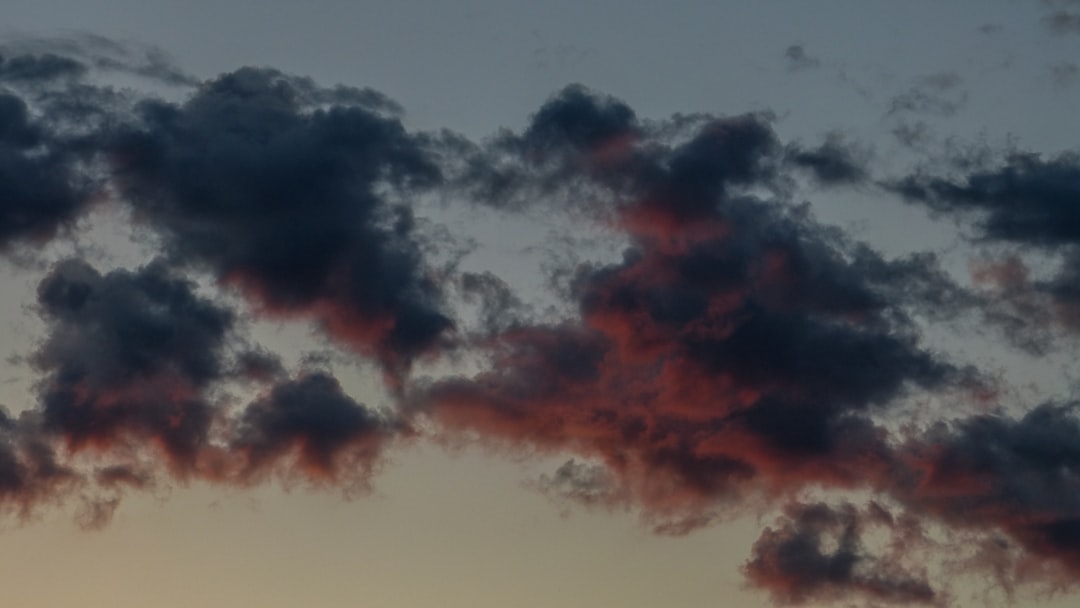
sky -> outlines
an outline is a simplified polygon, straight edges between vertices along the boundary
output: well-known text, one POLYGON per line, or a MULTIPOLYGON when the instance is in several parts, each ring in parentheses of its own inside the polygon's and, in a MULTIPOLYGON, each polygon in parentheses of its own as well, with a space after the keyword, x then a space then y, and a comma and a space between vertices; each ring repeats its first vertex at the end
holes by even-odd
POLYGON ((95 606, 567 606, 1074 606, 1080 595, 1080 250, 1080 2, 1072 0, 757 2, 347 2, 7 2, 0 44, 0 600, 18 607, 95 606))

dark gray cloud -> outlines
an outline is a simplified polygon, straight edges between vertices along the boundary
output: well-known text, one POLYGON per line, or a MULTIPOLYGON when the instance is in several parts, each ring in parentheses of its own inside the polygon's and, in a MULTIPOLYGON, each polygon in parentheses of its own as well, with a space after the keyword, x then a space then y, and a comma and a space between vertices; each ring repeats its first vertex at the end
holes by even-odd
MULTIPOLYGON (((35 406, 17 417, 0 413, 0 506, 21 515, 61 497, 84 500, 76 518, 88 529, 104 525, 126 492, 151 491, 177 479, 248 485, 279 477, 349 490, 367 488, 389 444, 427 432, 469 435, 516 449, 575 457, 537 484, 549 496, 607 508, 635 505, 659 533, 679 534, 760 505, 759 498, 790 499, 809 489, 872 492, 911 518, 965 533, 992 534, 1030 564, 1061 569, 1068 584, 1080 569, 1075 449, 1080 431, 1072 406, 1048 404, 1018 416, 981 414, 921 429, 906 420, 915 396, 989 388, 979 375, 924 345, 919 327, 979 310, 1017 336, 1057 327, 1026 320, 1053 317, 1080 329, 1079 162, 1075 155, 1014 154, 997 163, 968 158, 883 184, 886 188, 939 213, 971 218, 978 241, 1055 254, 1063 266, 1048 279, 1032 279, 1022 261, 991 259, 976 269, 974 291, 955 284, 930 252, 890 258, 815 219, 792 199, 803 173, 822 186, 868 184, 875 158, 834 134, 816 146, 782 142, 768 114, 678 116, 647 121, 619 100, 573 84, 547 99, 521 131, 502 131, 486 142, 406 130, 396 103, 370 88, 330 87, 268 68, 243 68, 198 84, 153 50, 88 37, 3 50, 0 76, 0 247, 46 239, 76 219, 101 192, 109 192, 165 245, 160 260, 134 270, 99 271, 79 259, 55 265, 39 286, 37 306, 48 332, 28 359, 40 375, 35 406), (621 260, 561 266, 570 318, 541 321, 500 276, 432 267, 430 252, 454 235, 421 227, 414 214, 423 196, 509 211, 529 208, 595 221, 627 242, 621 260), (242 295, 256 317, 313 320, 336 342, 382 364, 394 409, 359 404, 329 372, 290 373, 278 355, 239 339, 237 313, 193 287, 194 272, 242 295), (192 88, 182 102, 94 84, 98 73, 119 71, 192 88), (472 375, 413 378, 411 363, 450 354, 480 366, 472 375), (476 319, 450 305, 452 295, 466 302, 476 319), (256 393, 237 406, 233 389, 256 393)), ((942 604, 948 597, 910 562, 901 538, 892 554, 876 554, 867 531, 905 535, 879 507, 795 505, 757 541, 746 574, 782 604, 816 601, 942 604)), ((921 79, 893 100, 893 114, 953 114, 965 101, 959 76, 946 72, 921 79)), ((797 44, 785 53, 794 70, 817 65, 797 44)), ((1028 581, 1017 569, 1009 585, 1028 581)))
POLYGON ((947 606, 946 598, 933 588, 924 573, 907 572, 886 556, 876 556, 866 553, 861 536, 875 523, 886 528, 892 522, 875 517, 873 510, 861 511, 850 504, 833 507, 822 503, 790 505, 776 527, 767 527, 752 548, 753 555, 743 568, 751 583, 768 591, 776 603, 786 605, 800 605, 810 602, 842 602, 858 598, 875 603, 947 606))
POLYGON ((49 82, 67 78, 76 78, 84 76, 88 70, 86 65, 72 58, 48 53, 39 55, 20 54, 12 56, 0 57, 0 78, 5 82, 19 84, 49 82))
POLYGON ((489 333, 496 333, 518 323, 527 313, 527 307, 502 279, 490 272, 478 273, 466 272, 461 274, 459 285, 466 301, 477 304, 480 328, 489 333))
POLYGON ((864 165, 866 154, 845 141, 838 135, 832 134, 817 148, 807 148, 794 144, 788 146, 784 159, 790 164, 807 172, 821 185, 859 184, 867 179, 867 171, 864 165))
MULTIPOLYGON (((1000 530, 1029 555, 1034 555, 1064 568, 1057 583, 1073 581, 1080 568, 1080 500, 1077 492, 1080 482, 1080 423, 1074 403, 1046 403, 1019 417, 1003 414, 987 414, 940 424, 905 447, 913 467, 911 476, 897 476, 894 493, 918 511, 932 513, 960 528, 1000 530)), ((999 573, 1014 585, 1024 581, 1026 574, 1019 568, 1013 571, 999 573)))
POLYGON ((292 380, 286 380, 275 386, 268 395, 249 404, 240 417, 230 449, 243 455, 241 477, 247 480, 258 479, 262 473, 290 466, 308 478, 329 482, 354 481, 366 486, 381 453, 382 444, 405 430, 401 423, 387 418, 354 401, 344 393, 336 379, 324 373, 314 373, 292 380))
POLYGON ((44 78, 52 79, 62 76, 83 76, 91 69, 106 72, 116 72, 130 74, 173 86, 192 86, 198 84, 198 79, 180 68, 162 49, 129 41, 121 41, 90 33, 72 33, 62 38, 24 38, 7 36, 0 46, 0 55, 19 55, 10 63, 0 68, 0 72, 12 71, 24 80, 40 81, 44 78))
POLYGON ((278 476, 355 491, 367 488, 387 442, 412 433, 406 421, 362 406, 346 395, 335 378, 322 371, 289 379, 275 355, 246 347, 234 332, 235 314, 222 305, 196 295, 193 285, 160 261, 133 271, 117 270, 103 274, 79 260, 68 260, 55 266, 39 286, 38 303, 49 332, 30 360, 43 376, 37 387, 39 404, 16 418, 0 415, 0 507, 31 515, 42 503, 79 494, 84 502, 75 520, 88 530, 105 526, 124 493, 166 487, 174 480, 202 479, 213 483, 247 485, 278 476), (236 380, 270 387, 242 409, 230 407, 226 391, 236 380))
POLYGON ((1064 153, 1048 159, 1036 154, 1014 152, 998 163, 981 162, 950 175, 919 173, 888 183, 888 187, 910 201, 926 205, 937 212, 953 214, 972 221, 975 231, 974 236, 979 242, 1013 245, 1058 255, 1062 262, 1054 277, 1046 280, 1029 279, 1025 266, 1011 273, 990 272, 991 277, 1014 312, 998 306, 995 314, 1007 313, 1004 318, 1019 318, 1015 311, 1043 309, 1038 315, 1026 314, 1030 329, 1036 329, 1041 318, 1057 317, 1067 328, 1077 329, 1080 318, 1080 214, 1075 202, 1080 195, 1080 156, 1074 153, 1064 153), (1050 306, 1040 304, 1040 298, 1052 299, 1050 306))
MULTIPOLYGON (((100 184, 80 168, 91 154, 77 139, 56 131, 48 119, 35 117, 26 99, 0 88, 0 250, 20 241, 43 241, 76 218, 98 192, 100 184)), ((41 70, 52 71, 44 66, 12 66, 13 59, 0 63, 0 85, 9 77, 32 77, 27 73, 41 70)))
POLYGON ((527 154, 536 156, 541 161, 550 155, 568 152, 588 153, 623 138, 636 135, 638 130, 636 115, 630 107, 618 100, 598 95, 580 85, 572 85, 565 88, 543 105, 532 118, 520 141, 527 154))
POLYGON ((549 475, 541 475, 537 485, 539 490, 552 498, 588 506, 597 506, 610 507, 627 503, 629 498, 609 469, 601 465, 584 463, 570 458, 549 475))
POLYGON ((924 121, 919 120, 914 122, 900 121, 891 131, 892 135, 903 145, 909 148, 922 149, 932 140, 932 130, 928 124, 924 121))
POLYGON ((1043 25, 1053 33, 1061 35, 1080 34, 1080 11, 1057 10, 1047 15, 1043 19, 1043 25))
POLYGON ((99 485, 106 488, 127 487, 138 489, 145 489, 152 485, 154 481, 152 475, 148 472, 139 468, 128 465, 112 465, 99 468, 94 472, 94 478, 99 485))
POLYGON ((811 69, 820 67, 821 63, 819 59, 808 54, 802 44, 794 44, 789 46, 785 50, 784 55, 789 71, 795 71, 811 69))
POLYGON ((80 478, 76 472, 59 462, 56 450, 40 437, 37 421, 26 415, 13 419, 5 412, 0 409, 0 416, 4 423, 0 429, 0 512, 25 518, 34 514, 42 503, 66 497, 71 491, 79 486, 80 478))
POLYGON ((765 114, 749 114, 733 117, 716 117, 707 115, 675 116, 665 121, 641 122, 624 102, 574 84, 553 95, 531 118, 528 127, 520 134, 505 132, 487 145, 473 148, 458 183, 474 201, 481 204, 512 208, 553 203, 572 205, 574 200, 597 198, 638 203, 646 191, 669 207, 680 204, 686 217, 709 213, 707 201, 725 196, 728 189, 770 182, 777 172, 779 143, 765 114), (671 139, 679 139, 679 145, 672 148, 671 139), (583 193, 595 193, 597 197, 584 197, 583 193), (704 209, 691 208, 705 203, 704 209))
POLYGON ((578 193, 589 185, 580 178, 585 173, 604 181, 620 178, 617 168, 644 130, 632 109, 621 101, 592 91, 581 85, 569 85, 552 96, 531 118, 529 126, 521 133, 501 132, 491 141, 479 146, 465 141, 458 142, 462 149, 457 154, 467 159, 456 181, 458 187, 479 203, 496 207, 521 208, 571 192, 578 193))
POLYGON ((1014 153, 997 166, 979 167, 960 175, 945 177, 923 173, 910 176, 890 184, 891 188, 909 200, 921 202, 938 211, 971 214, 975 217, 980 237, 1040 247, 1054 247, 1077 242, 1080 238, 1080 210, 1072 203, 1080 193, 1080 156, 1068 153, 1047 159, 1037 154, 1014 153))
MULTIPOLYGON (((787 491, 809 482, 841 485, 858 484, 895 465, 883 432, 871 419, 916 389, 935 389, 970 380, 970 375, 920 346, 909 313, 934 307, 944 316, 967 307, 964 291, 951 283, 929 255, 891 261, 811 219, 803 209, 749 195, 750 190, 775 190, 784 177, 786 150, 762 115, 699 119, 680 140, 668 141, 644 126, 618 155, 606 158, 602 170, 587 162, 577 164, 569 179, 609 191, 613 204, 599 216, 623 230, 632 243, 619 263, 574 267, 570 295, 581 316, 577 321, 553 325, 517 323, 482 341, 492 364, 475 376, 440 380, 419 389, 412 399, 448 429, 461 429, 526 448, 574 452, 608 466, 616 487, 598 494, 584 490, 590 477, 574 466, 551 480, 549 491, 589 500, 602 496, 634 496, 658 530, 681 533, 711 520, 716 509, 753 488, 787 491)), ((573 116, 600 122, 595 130, 575 123, 571 133, 622 132, 628 128, 616 100, 573 90, 573 116)), ((548 123, 564 100, 559 95, 537 112, 527 134, 548 123)), ((558 153, 575 158, 594 144, 589 137, 563 137, 574 144, 558 153)), ((544 177, 545 158, 523 157, 521 174, 544 177)))
POLYGON ((962 88, 963 82, 962 78, 954 72, 942 72, 918 78, 911 87, 891 99, 888 115, 892 116, 909 114, 920 115, 934 115, 944 117, 951 117, 967 104, 968 93, 962 88))
POLYGON ((119 446, 129 441, 160 447, 172 465, 181 471, 193 469, 207 439, 214 411, 203 390, 225 374, 224 348, 233 320, 232 312, 195 295, 190 283, 173 275, 161 264, 147 266, 135 272, 116 271, 103 275, 82 261, 70 260, 59 264, 41 283, 38 296, 43 315, 50 326, 49 335, 32 358, 35 366, 47 375, 39 388, 44 430, 61 435, 72 449, 119 446))
POLYGON ((309 82, 266 69, 245 68, 207 82, 183 105, 151 100, 140 105, 138 124, 118 134, 111 149, 116 179, 137 212, 165 236, 170 259, 210 269, 221 281, 241 287, 261 309, 287 316, 308 314, 323 324, 330 335, 366 354, 374 355, 395 375, 404 370, 413 358, 436 347, 453 325, 442 309, 441 289, 427 277, 410 207, 387 201, 386 189, 408 198, 414 190, 439 184, 441 171, 425 148, 425 137, 408 134, 397 119, 384 113, 389 103, 375 92, 349 89, 319 89, 309 82))

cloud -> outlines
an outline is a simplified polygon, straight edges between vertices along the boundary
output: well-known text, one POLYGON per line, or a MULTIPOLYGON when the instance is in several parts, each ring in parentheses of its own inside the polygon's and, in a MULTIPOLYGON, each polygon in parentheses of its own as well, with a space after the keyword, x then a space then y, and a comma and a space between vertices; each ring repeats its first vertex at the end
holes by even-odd
POLYGON ((788 71, 797 71, 817 68, 822 64, 818 58, 808 55, 805 50, 804 45, 800 44, 794 44, 789 46, 785 49, 784 56, 788 66, 788 71))
POLYGON ((943 117, 952 117, 967 103, 968 94, 960 88, 964 80, 955 72, 942 72, 919 77, 909 89, 893 97, 890 102, 889 116, 909 114, 926 115, 935 115, 943 117))
POLYGON ((527 314, 527 307, 501 278, 489 272, 480 273, 466 272, 460 275, 459 286, 467 302, 477 303, 480 328, 489 333, 496 333, 518 323, 520 318, 527 314))
POLYGON ((60 436, 71 449, 125 450, 131 446, 137 455, 144 447, 159 449, 179 475, 196 468, 201 450, 206 445, 214 410, 204 391, 225 373, 224 350, 233 319, 232 312, 194 295, 191 285, 159 264, 147 266, 135 272, 116 271, 103 275, 82 261, 68 259, 55 267, 39 286, 38 298, 43 316, 50 325, 49 334, 32 358, 34 366, 46 375, 39 388, 43 430, 60 436))
POLYGON ((1043 307, 1047 314, 1034 316, 1033 321, 1049 316, 1058 318, 1062 325, 1075 331, 1080 315, 1079 274, 1080 270, 1080 215, 1074 203, 1080 192, 1080 157, 1073 153, 1064 153, 1048 159, 1036 154, 1015 152, 996 163, 978 163, 953 175, 918 173, 891 182, 886 185, 907 200, 925 205, 937 212, 953 214, 972 221, 978 242, 1012 245, 1056 255, 1062 260, 1054 277, 1045 280, 1013 281, 1008 286, 1014 295, 1028 293, 1021 299, 1010 297, 1011 302, 1037 302, 1040 298, 1052 300, 1052 305, 1043 307))
POLYGON ((73 58, 50 54, 37 55, 19 54, 14 56, 0 58, 0 78, 7 82, 18 83, 36 83, 54 81, 66 78, 78 78, 84 76, 87 72, 87 66, 73 58))
POLYGON ((335 378, 319 372, 279 383, 265 396, 248 405, 240 415, 229 450, 243 454, 240 476, 246 480, 258 479, 267 471, 286 467, 312 480, 345 485, 351 481, 363 488, 368 487, 374 467, 380 458, 383 444, 406 429, 401 424, 364 407, 345 395, 335 378))
MULTIPOLYGON (((1062 580, 1073 580, 1080 569, 1080 503, 1076 489, 1080 483, 1080 440, 1080 419, 1075 415, 1076 405, 1071 403, 1044 403, 1018 418, 1002 414, 989 414, 937 425, 923 437, 912 441, 905 450, 911 457, 913 470, 919 472, 910 485, 902 483, 895 493, 916 510, 933 513, 959 528, 996 529, 1006 533, 1030 555, 1038 556, 1066 570, 1062 580)), ((1022 580, 1024 572, 1018 569, 1007 576, 1022 580)))
POLYGON ((610 508, 619 505, 626 505, 630 499, 620 488, 618 481, 605 466, 594 464, 586 464, 571 458, 557 468, 552 475, 542 475, 537 484, 540 491, 554 498, 588 506, 602 506, 610 508))
POLYGON ((67 496, 80 485, 80 476, 68 467, 60 463, 55 450, 39 436, 37 423, 32 416, 23 416, 13 420, 6 412, 0 411, 3 424, 0 428, 0 512, 7 514, 13 513, 24 519, 34 514, 42 503, 56 500, 67 496))
POLYGON ((633 136, 638 129, 636 115, 630 107, 616 99, 600 96, 579 85, 570 85, 562 90, 539 109, 521 138, 522 144, 528 154, 534 154, 542 159, 550 154, 569 151, 591 152, 628 136, 633 136))
POLYGON ((939 211, 973 214, 979 221, 977 226, 982 237, 1040 247, 1053 247, 1076 242, 1080 236, 1080 213, 1070 204, 1080 190, 1080 159, 1074 154, 1066 153, 1049 159, 1035 154, 1014 153, 997 166, 975 168, 969 172, 952 178, 921 174, 912 175, 892 184, 892 188, 907 199, 924 203, 939 211))
MULTIPOLYGON (((777 190, 787 153, 763 116, 705 119, 679 143, 650 138, 651 129, 638 129, 638 141, 598 173, 585 162, 574 177, 610 190, 615 223, 631 241, 620 263, 574 268, 571 294, 581 318, 556 324, 515 323, 479 344, 490 356, 490 366, 474 376, 441 379, 419 388, 410 398, 417 408, 451 432, 475 433, 492 441, 554 452, 571 452, 606 465, 616 485, 599 493, 581 491, 581 470, 570 469, 549 484, 555 492, 589 501, 608 496, 634 496, 658 530, 685 532, 760 493, 787 493, 810 482, 845 487, 860 485, 894 467, 884 431, 872 420, 914 390, 943 388, 968 375, 920 346, 905 311, 921 307, 936 292, 941 313, 961 308, 960 300, 945 299, 950 282, 937 272, 933 256, 890 261, 818 224, 801 209, 750 195, 753 189, 777 190)), ((611 113, 601 111, 619 104, 602 96, 581 100, 575 91, 574 116, 595 118, 599 127, 575 124, 573 133, 621 132, 628 123, 609 129, 611 113)), ((595 145, 593 138, 570 138, 573 154, 595 145)), ((553 115, 548 104, 533 119, 544 124, 553 115)), ((521 159, 527 175, 532 156, 521 159)))
POLYGON ((1049 67, 1054 84, 1058 87, 1064 89, 1070 88, 1080 82, 1080 67, 1076 63, 1064 62, 1060 62, 1054 64, 1049 67))
POLYGON ((440 171, 422 136, 410 135, 387 110, 391 104, 375 92, 343 88, 325 89, 269 69, 244 68, 204 84, 183 104, 147 100, 139 106, 137 123, 117 134, 110 149, 116 181, 137 212, 165 237, 169 259, 212 271, 221 282, 239 287, 263 312, 284 317, 309 317, 317 320, 331 337, 381 361, 391 376, 399 376, 414 358, 437 348, 453 326, 443 309, 441 288, 427 276, 408 200, 417 190, 440 184, 440 171), (390 202, 395 195, 404 199, 403 205, 390 202))
POLYGON ((235 314, 224 306, 195 294, 192 284, 159 260, 134 271, 116 270, 103 274, 78 259, 58 263, 40 283, 38 307, 49 332, 30 359, 43 375, 37 386, 38 404, 15 418, 0 410, 0 508, 29 517, 46 503, 79 497, 82 505, 75 514, 77 524, 89 530, 105 527, 126 492, 143 492, 194 479, 225 485, 246 486, 272 479, 340 489, 350 494, 367 490, 387 444, 414 434, 405 419, 368 408, 346 395, 336 379, 324 371, 287 377, 279 362, 245 346, 235 332, 235 314), (242 408, 233 406, 227 392, 237 381, 258 381, 258 395, 242 408))
MULTIPOLYGON (((90 204, 100 187, 96 180, 80 169, 93 153, 83 149, 78 138, 59 131, 48 115, 41 117, 35 116, 25 98, 0 88, 0 250, 10 248, 13 244, 44 241, 51 237, 61 228, 69 224, 90 204)), ((58 64, 38 61, 21 62, 17 58, 0 61, 0 83, 41 78, 54 78, 63 71, 58 64)))
POLYGON ((23 80, 53 79, 59 76, 84 76, 91 68, 99 71, 126 73, 173 86, 190 86, 198 84, 198 79, 182 70, 167 53, 159 48, 128 41, 122 41, 90 33, 71 33, 63 38, 25 37, 8 36, 0 46, 0 55, 19 55, 1 69, 0 73, 11 71, 23 80))
POLYGON ((1059 35, 1080 34, 1080 13, 1063 10, 1059 10, 1045 16, 1042 21, 1043 25, 1050 31, 1059 35))
POLYGON ((946 605, 945 597, 932 587, 925 573, 906 571, 889 556, 875 556, 866 552, 862 538, 869 527, 890 528, 894 525, 887 513, 874 506, 862 512, 847 502, 836 508, 822 503, 806 504, 796 503, 788 506, 776 526, 766 528, 754 545, 751 557, 743 567, 750 584, 768 591, 775 603, 783 605, 801 605, 811 602, 840 602, 859 598, 871 602, 911 605, 946 605))
MULTIPOLYGON (((101 38, 5 48, 0 71, 0 249, 43 242, 71 225, 92 204, 120 204, 164 245, 159 258, 139 268, 102 271, 77 258, 53 264, 38 287, 36 307, 47 331, 27 358, 38 375, 32 407, 15 417, 0 411, 0 508, 24 517, 46 502, 76 501, 78 523, 91 530, 106 524, 125 493, 152 491, 189 480, 243 487, 275 480, 354 492, 368 490, 389 446, 415 438, 475 437, 481 442, 570 459, 534 485, 551 498, 604 508, 635 508, 657 533, 676 534, 786 501, 791 504, 757 541, 744 572, 777 602, 854 601, 943 605, 949 588, 912 560, 927 548, 922 526, 944 528, 945 544, 966 535, 979 541, 968 565, 1006 585, 1080 579, 1080 506, 1076 500, 1080 422, 1067 399, 1012 414, 979 372, 926 345, 924 329, 978 312, 1032 352, 1042 352, 1061 327, 1080 328, 1079 162, 1075 154, 966 158, 877 184, 915 204, 970 221, 974 241, 990 251, 973 265, 971 289, 952 279, 933 252, 891 258, 816 219, 796 198, 807 177, 819 186, 869 185, 877 159, 834 133, 815 146, 782 140, 769 113, 642 118, 625 102, 574 84, 549 97, 520 131, 503 130, 484 142, 405 129, 398 104, 370 88, 330 87, 268 68, 244 68, 196 83, 160 56, 101 38), (539 212, 587 221, 626 243, 620 259, 583 262, 571 255, 556 269, 568 314, 539 314, 497 274, 434 266, 430 252, 453 234, 424 226, 418 209, 427 199, 507 212, 539 212), (278 354, 245 342, 240 314, 213 294, 238 293, 256 318, 314 321, 328 339, 384 370, 391 402, 373 408, 352 398, 330 372, 289 369, 278 354), (95 84, 98 73, 119 70, 190 88, 181 102, 95 84), (868 505, 807 503, 808 492, 871 494, 868 505), (1061 264, 1048 273, 1023 256, 1048 253, 1061 264), (424 377, 412 372, 416 361, 434 362, 424 377)), ((951 115, 965 102, 959 75, 925 76, 892 101, 894 113, 951 115)), ((794 70, 814 67, 817 61, 796 44, 785 53, 794 70)))
POLYGON ((581 85, 568 85, 553 95, 531 118, 529 126, 522 133, 502 132, 490 142, 480 145, 460 140, 458 155, 467 159, 454 180, 456 187, 477 203, 501 208, 521 209, 542 200, 548 200, 565 195, 568 200, 590 185, 580 178, 586 173, 600 179, 618 179, 617 168, 634 149, 634 143, 643 135, 644 125, 640 124, 633 110, 620 100, 597 93, 581 85))
POLYGON ((817 148, 808 149, 798 145, 789 145, 785 158, 788 163, 807 172, 820 184, 827 185, 859 184, 867 178, 866 169, 859 159, 865 155, 843 140, 839 135, 832 134, 817 148))

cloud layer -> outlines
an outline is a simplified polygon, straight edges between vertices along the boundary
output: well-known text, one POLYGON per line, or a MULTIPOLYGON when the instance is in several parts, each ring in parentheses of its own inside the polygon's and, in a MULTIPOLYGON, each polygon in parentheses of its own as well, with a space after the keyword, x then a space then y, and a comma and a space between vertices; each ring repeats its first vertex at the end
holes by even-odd
MULTIPOLYGON (((0 411, 0 506, 28 516, 43 504, 84 497, 77 521, 89 528, 104 526, 123 494, 190 480, 244 486, 275 479, 358 492, 369 487, 389 445, 416 439, 462 438, 570 459, 537 485, 550 496, 591 506, 632 506, 657 533, 682 534, 728 518, 787 504, 776 524, 765 529, 743 568, 748 580, 780 604, 862 601, 926 606, 950 603, 948 544, 976 541, 961 567, 993 575, 1007 590, 1032 582, 1068 586, 1080 579, 1080 421, 1070 395, 1034 404, 1015 403, 988 372, 930 346, 926 327, 967 328, 973 319, 995 325, 1033 354, 1058 347, 1080 328, 1080 156, 1020 153, 883 176, 862 147, 834 132, 817 143, 784 142, 768 114, 678 116, 646 121, 625 103, 575 84, 553 94, 522 128, 479 143, 451 133, 409 132, 396 103, 370 88, 328 87, 268 68, 243 68, 199 83, 160 56, 93 38, 23 45, 0 56, 0 250, 16 255, 60 237, 95 206, 118 206, 161 245, 158 258, 136 269, 99 269, 83 258, 53 264, 38 285, 36 310, 47 332, 25 357, 39 376, 30 406, 17 415, 0 411), (437 264, 419 218, 431 198, 451 209, 574 218, 626 244, 620 260, 566 262, 548 270, 568 315, 537 315, 501 276, 437 264), (827 194, 839 189, 921 206, 962 223, 964 238, 998 256, 976 268, 970 281, 950 274, 932 251, 891 257, 816 218, 799 200, 807 186, 827 194), (288 369, 276 354, 252 345, 242 315, 313 323, 329 341, 383 371, 388 402, 382 409, 358 403, 326 369, 288 369), (110 70, 185 89, 178 101, 102 84, 110 70), (479 329, 467 331, 457 296, 478 306, 479 329), (1049 271, 1027 256, 1031 251, 1058 261, 1049 271), (419 363, 445 364, 450 371, 416 373, 419 363), (937 555, 936 567, 919 565, 916 556, 937 555), (452 365, 465 358, 477 364, 466 372, 452 365)), ((955 77, 945 74, 921 80, 890 111, 955 113, 962 104, 955 77)), ((817 61, 796 44, 785 53, 793 70, 815 67, 817 61)), ((1068 12, 1048 15, 1048 27, 1068 34, 1068 12)))

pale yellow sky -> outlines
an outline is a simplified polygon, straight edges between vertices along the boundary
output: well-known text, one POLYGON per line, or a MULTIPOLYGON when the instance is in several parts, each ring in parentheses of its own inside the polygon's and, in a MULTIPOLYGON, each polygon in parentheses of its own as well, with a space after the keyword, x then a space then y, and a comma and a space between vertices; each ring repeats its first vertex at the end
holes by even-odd
POLYGON ((375 494, 347 502, 333 493, 267 488, 243 491, 191 487, 165 491, 161 497, 127 496, 107 529, 87 532, 77 529, 66 515, 54 513, 22 526, 8 524, 0 551, 0 569, 6 582, 0 594, 7 605, 35 608, 82 606, 185 608, 193 605, 227 608, 256 605, 268 608, 368 606, 494 608, 517 605, 524 608, 614 606, 641 608, 659 606, 764 606, 761 596, 740 591, 739 566, 756 534, 754 525, 719 526, 681 539, 652 536, 633 515, 575 510, 568 516, 521 482, 545 469, 540 464, 506 463, 472 451, 452 456, 434 447, 415 447, 394 452, 392 465, 379 477, 375 494))

